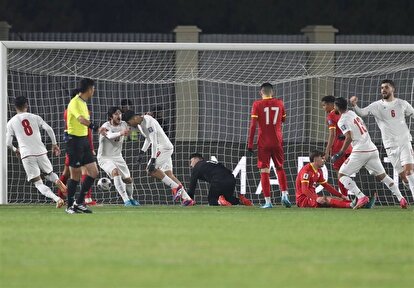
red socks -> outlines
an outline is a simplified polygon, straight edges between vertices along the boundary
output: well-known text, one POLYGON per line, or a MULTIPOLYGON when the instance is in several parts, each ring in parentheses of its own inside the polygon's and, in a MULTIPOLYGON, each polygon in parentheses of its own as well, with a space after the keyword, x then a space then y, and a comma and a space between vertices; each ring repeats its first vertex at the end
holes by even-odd
POLYGON ((338 185, 341 193, 345 196, 349 195, 348 194, 348 191, 340 181, 338 179, 338 185))
MULTIPOLYGON (((67 179, 65 175, 63 173, 59 178, 62 182, 62 183, 66 185, 67 181, 67 179)), ((64 198, 65 197, 62 191, 58 188, 57 191, 57 195, 62 198, 64 198)))
POLYGON ((280 189, 282 191, 288 191, 287 186, 287 179, 285 171, 282 169, 276 169, 276 173, 278 178, 280 189))
POLYGON ((345 200, 335 199, 331 199, 329 205, 330 203, 330 207, 337 208, 350 208, 350 205, 351 201, 345 200))
POLYGON ((261 173, 261 183, 264 197, 270 197, 270 178, 269 173, 261 173))

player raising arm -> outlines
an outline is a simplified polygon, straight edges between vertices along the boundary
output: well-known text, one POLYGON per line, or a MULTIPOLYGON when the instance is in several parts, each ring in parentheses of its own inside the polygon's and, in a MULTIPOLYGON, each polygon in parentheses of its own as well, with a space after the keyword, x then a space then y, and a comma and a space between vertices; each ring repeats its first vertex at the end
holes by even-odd
POLYGON ((149 115, 136 115, 133 111, 129 110, 123 114, 122 119, 132 127, 138 127, 141 133, 145 138, 144 144, 139 152, 138 164, 142 161, 145 153, 151 145, 151 158, 147 166, 147 169, 150 176, 159 180, 172 189, 173 193, 173 200, 182 198, 182 206, 191 206, 196 203, 188 195, 180 181, 173 175, 172 156, 174 149, 173 145, 161 127, 157 120, 149 115))
POLYGON ((112 178, 116 189, 122 198, 125 206, 139 206, 139 203, 133 197, 133 181, 130 175, 130 171, 122 155, 122 147, 125 136, 128 136, 129 130, 128 125, 125 121, 121 121, 121 116, 122 114, 120 108, 116 107, 111 107, 108 111, 108 117, 109 121, 106 122, 100 127, 107 131, 105 136, 101 134, 99 137, 99 145, 97 158, 99 166, 112 178))
POLYGON ((265 203, 261 208, 272 208, 270 188, 270 159, 272 159, 276 167, 276 171, 279 183, 282 193, 282 204, 286 207, 292 207, 288 198, 287 183, 286 175, 283 167, 284 157, 282 131, 282 123, 286 118, 285 108, 282 100, 273 98, 274 92, 273 86, 269 83, 263 83, 260 88, 260 94, 263 99, 254 101, 251 113, 251 119, 248 140, 248 150, 251 155, 253 152, 255 131, 258 123, 258 138, 257 142, 258 154, 258 158, 257 167, 259 168, 265 203))
POLYGON ((56 203, 56 207, 59 208, 63 206, 64 202, 61 198, 54 194, 49 187, 44 184, 40 176, 41 171, 46 173, 46 179, 52 182, 66 193, 67 188, 59 179, 59 177, 53 172, 53 168, 51 163, 47 156, 47 150, 41 139, 40 128, 44 129, 49 136, 52 142, 52 152, 58 157, 61 151, 57 144, 55 134, 52 128, 39 116, 28 112, 28 102, 26 97, 20 96, 15 99, 15 107, 17 114, 10 119, 7 124, 6 142, 7 146, 15 152, 17 156, 21 158, 23 166, 26 172, 28 181, 32 183, 40 193, 49 198, 53 199, 56 203), (14 136, 18 143, 18 148, 14 147, 12 143, 14 136))
POLYGON ((363 120, 352 111, 347 109, 347 100, 339 96, 335 101, 335 108, 341 115, 338 125, 345 136, 345 141, 340 151, 330 159, 334 164, 344 153, 352 141, 353 150, 347 161, 340 167, 339 174, 339 179, 345 187, 359 199, 354 209, 360 208, 370 201, 368 197, 364 195, 349 175, 359 172, 362 167, 364 167, 380 181, 388 187, 397 198, 400 204, 401 208, 407 208, 407 202, 401 193, 398 187, 391 178, 387 175, 383 166, 380 161, 378 149, 372 141, 363 120))
POLYGON ((391 80, 383 80, 381 83, 381 91, 382 99, 372 103, 365 108, 361 108, 357 106, 358 99, 355 95, 350 98, 350 102, 356 114, 362 117, 369 115, 373 115, 380 129, 383 143, 385 149, 388 157, 395 171, 397 171, 405 186, 409 188, 414 198, 414 154, 411 141, 412 137, 406 121, 406 117, 414 118, 414 108, 406 101, 395 97, 395 83, 391 80))

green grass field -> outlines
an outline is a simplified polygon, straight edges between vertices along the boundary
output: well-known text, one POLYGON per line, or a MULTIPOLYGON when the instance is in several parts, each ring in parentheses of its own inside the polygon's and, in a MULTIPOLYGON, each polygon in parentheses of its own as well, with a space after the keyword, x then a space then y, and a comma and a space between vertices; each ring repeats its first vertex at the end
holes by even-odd
POLYGON ((65 215, 64 210, 45 205, 33 206, 0 206, 1 238, 1 266, 0 287, 218 287, 413 287, 414 279, 414 220, 412 208, 407 211, 395 207, 366 210, 277 208, 266 210, 250 207, 211 207, 147 206, 129 209, 119 206, 94 207, 94 214, 65 215))

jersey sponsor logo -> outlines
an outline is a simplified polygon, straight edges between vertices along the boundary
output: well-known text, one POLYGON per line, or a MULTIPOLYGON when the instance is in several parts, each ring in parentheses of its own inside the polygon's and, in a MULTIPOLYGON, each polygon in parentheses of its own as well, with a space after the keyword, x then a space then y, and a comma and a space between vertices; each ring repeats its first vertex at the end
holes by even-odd
POLYGON ((148 127, 149 134, 150 133, 152 133, 154 131, 152 127, 148 127))

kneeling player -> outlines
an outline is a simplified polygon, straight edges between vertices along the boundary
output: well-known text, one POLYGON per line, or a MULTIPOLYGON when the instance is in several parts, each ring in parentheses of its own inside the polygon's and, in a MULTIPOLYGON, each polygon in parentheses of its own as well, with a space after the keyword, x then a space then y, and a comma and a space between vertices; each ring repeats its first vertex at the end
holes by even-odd
POLYGON ((117 107, 111 107, 108 112, 108 117, 109 121, 105 122, 101 127, 106 131, 105 136, 101 134, 99 137, 99 144, 97 160, 100 167, 113 179, 115 188, 123 199, 125 206, 140 206, 137 200, 133 199, 133 182, 130 176, 130 171, 125 161, 122 156, 122 144, 125 136, 129 135, 129 130, 128 125, 125 121, 121 121, 121 110, 117 107))
POLYGON ((304 208, 308 207, 313 208, 325 207, 342 208, 352 208, 351 202, 342 194, 334 188, 324 179, 322 169, 321 169, 325 164, 325 153, 316 150, 311 152, 310 157, 311 162, 307 164, 300 170, 296 179, 296 203, 299 208, 304 208), (316 185, 318 184, 322 185, 328 192, 335 196, 318 196, 315 190, 316 185))

